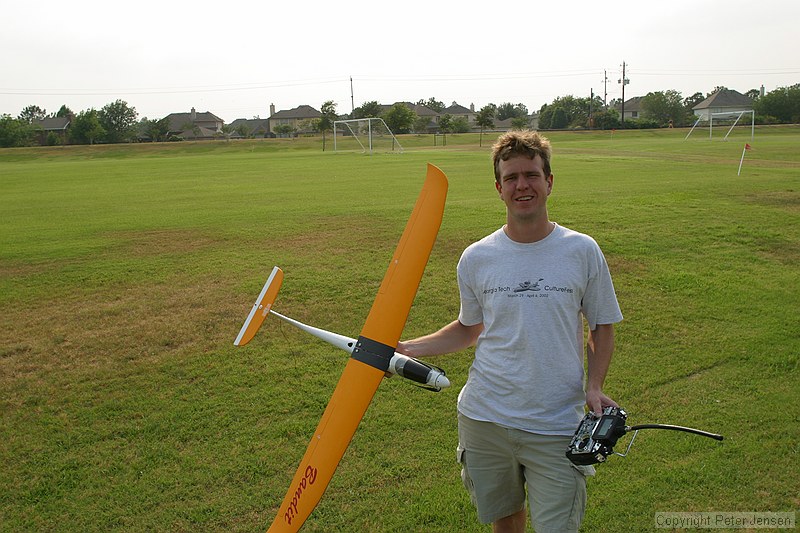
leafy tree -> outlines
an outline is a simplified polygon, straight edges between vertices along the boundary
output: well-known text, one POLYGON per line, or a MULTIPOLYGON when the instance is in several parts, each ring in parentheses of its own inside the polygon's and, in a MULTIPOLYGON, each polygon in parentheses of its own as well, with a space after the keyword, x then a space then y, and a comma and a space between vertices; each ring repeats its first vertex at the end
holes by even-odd
POLYGON ((248 125, 244 123, 241 123, 236 129, 236 133, 238 133, 241 137, 246 138, 251 138, 252 132, 248 125))
POLYGON ((354 109, 350 117, 354 119, 369 118, 375 118, 380 117, 382 110, 382 106, 376 101, 369 101, 354 109))
POLYGON ((693 113, 692 112, 693 107, 703 101, 706 97, 701 92, 697 92, 683 100, 684 109, 685 107, 689 113, 693 113))
POLYGON ((497 107, 493 104, 488 104, 480 109, 476 116, 475 124, 480 127, 479 146, 482 146, 482 136, 485 129, 490 129, 494 128, 494 119, 497 107))
MULTIPOLYGON (((539 124, 541 129, 561 129, 569 127, 586 127, 588 123, 590 103, 590 98, 577 98, 571 95, 556 98, 552 103, 543 105, 539 114, 539 124)), ((600 100, 598 96, 595 101, 594 106, 600 108, 600 100)))
POLYGON ((787 123, 793 123, 800 122, 800 84, 795 84, 788 87, 781 87, 771 91, 754 103, 754 109, 757 114, 766 117, 774 117, 778 122, 787 123))
POLYGON ((61 136, 54 131, 50 131, 46 137, 45 142, 47 146, 58 146, 62 144, 63 140, 61 136))
POLYGON ((524 116, 517 116, 512 118, 511 125, 513 129, 524 130, 528 128, 529 126, 528 116, 526 115, 524 116))
POLYGON ((37 128, 24 120, 14 118, 7 114, 0 116, 0 148, 28 146, 33 143, 37 128))
POLYGON ((593 117, 594 121, 594 127, 605 130, 614 129, 619 128, 621 124, 619 112, 612 108, 603 109, 594 113, 593 117))
POLYGON ((453 119, 452 115, 446 113, 441 116, 439 120, 438 126, 440 131, 445 134, 452 131, 453 125, 453 119))
POLYGON ((46 111, 38 106, 36 105, 29 105, 22 110, 18 117, 18 119, 31 125, 34 121, 41 120, 46 118, 46 111))
POLYGON ((336 108, 337 104, 330 100, 323 103, 321 107, 321 116, 319 120, 318 127, 322 133, 323 147, 323 152, 325 151, 326 141, 326 131, 332 130, 334 121, 337 119, 336 108))
POLYGON ((280 135, 290 135, 294 133, 295 129, 293 125, 286 123, 288 124, 278 124, 273 128, 275 132, 280 135))
POLYGON ((749 90, 745 93, 743 94, 755 102, 759 99, 760 95, 760 90, 755 88, 749 90))
POLYGON ((559 105, 554 107, 553 112, 551 123, 551 127, 554 129, 563 129, 567 127, 569 123, 569 119, 566 112, 563 107, 559 105))
POLYGON ((468 119, 465 117, 461 116, 453 118, 451 125, 451 129, 452 133, 466 133, 470 131, 470 125, 468 119))
POLYGON ((129 106, 125 101, 119 99, 114 102, 106 105, 98 113, 98 118, 105 131, 106 141, 112 143, 126 142, 135 139, 137 132, 137 118, 138 114, 134 108, 129 106))
POLYGON ((418 133, 427 133, 431 124, 431 119, 427 116, 419 116, 415 115, 413 130, 418 133))
POLYGON ((71 109, 67 106, 66 105, 62 105, 59 110, 56 114, 56 117, 68 117, 74 114, 71 109))
POLYGON ((167 116, 159 120, 155 119, 149 120, 145 118, 142 120, 144 133, 154 142, 160 142, 168 140, 169 134, 169 129, 170 125, 167 116))
POLYGON ((501 103, 497 108, 496 118, 499 120, 505 120, 509 118, 527 117, 529 113, 526 106, 523 103, 513 104, 509 102, 501 103))
POLYGON ((318 133, 321 132, 320 125, 322 119, 318 117, 316 118, 302 120, 298 121, 297 126, 298 131, 318 133))
POLYGON ((443 136, 443 145, 446 145, 446 137, 447 133, 451 132, 453 128, 453 119, 452 115, 446 113, 440 116, 438 123, 438 127, 439 131, 443 136))
POLYGON ((405 104, 399 101, 391 107, 385 114, 383 118, 390 130, 394 133, 409 133, 414 126, 418 115, 405 104))
POLYGON ((674 126, 683 126, 687 121, 687 116, 686 109, 683 104, 683 98, 680 92, 673 90, 650 92, 643 98, 641 103, 644 118, 651 120, 661 126, 665 126, 671 122, 674 126))
POLYGON ((427 100, 420 99, 416 104, 419 105, 424 106, 430 109, 440 113, 447 107, 444 103, 437 100, 433 97, 431 97, 427 100))
POLYGON ((71 141, 80 144, 92 144, 104 135, 105 131, 99 120, 98 113, 95 109, 90 109, 85 111, 80 112, 76 117, 70 128, 70 135, 71 141))

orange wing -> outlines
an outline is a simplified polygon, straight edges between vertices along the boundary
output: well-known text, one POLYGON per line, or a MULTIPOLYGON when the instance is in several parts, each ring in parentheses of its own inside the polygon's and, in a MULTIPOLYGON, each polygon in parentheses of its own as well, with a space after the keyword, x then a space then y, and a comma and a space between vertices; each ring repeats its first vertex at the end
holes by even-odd
POLYGON ((434 165, 428 165, 426 180, 384 278, 353 353, 336 387, 269 531, 275 533, 297 532, 320 500, 376 391, 384 375, 401 334, 441 223, 448 185, 445 174, 434 165))

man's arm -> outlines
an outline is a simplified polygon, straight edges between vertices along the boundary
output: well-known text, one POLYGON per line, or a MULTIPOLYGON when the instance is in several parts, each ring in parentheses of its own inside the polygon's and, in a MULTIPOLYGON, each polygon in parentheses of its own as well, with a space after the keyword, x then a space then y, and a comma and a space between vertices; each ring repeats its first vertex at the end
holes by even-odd
POLYGON ((460 351, 474 345, 483 329, 483 323, 467 327, 459 321, 455 320, 432 334, 398 343, 397 352, 412 357, 421 357, 438 355, 460 351))
POLYGON ((587 379, 586 402, 590 410, 596 414, 602 414, 603 407, 610 406, 618 407, 615 401, 605 395, 602 391, 603 384, 610 365, 614 348, 614 324, 598 324, 595 330, 589 332, 587 351, 588 374, 587 379))

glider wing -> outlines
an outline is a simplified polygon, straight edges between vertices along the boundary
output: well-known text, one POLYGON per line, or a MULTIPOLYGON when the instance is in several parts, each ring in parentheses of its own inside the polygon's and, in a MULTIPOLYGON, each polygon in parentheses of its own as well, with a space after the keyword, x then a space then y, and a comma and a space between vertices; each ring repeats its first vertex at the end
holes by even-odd
POLYGON ((356 345, 321 419, 269 531, 273 533, 290 533, 298 531, 322 497, 376 390, 387 370, 403 328, 441 224, 448 184, 444 172, 432 165, 428 165, 426 180, 389 266, 356 345))

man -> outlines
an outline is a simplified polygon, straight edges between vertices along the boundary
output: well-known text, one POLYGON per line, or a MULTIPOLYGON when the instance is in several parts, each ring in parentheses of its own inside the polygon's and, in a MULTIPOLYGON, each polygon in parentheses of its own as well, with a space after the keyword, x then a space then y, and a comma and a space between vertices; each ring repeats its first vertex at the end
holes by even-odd
POLYGON ((564 455, 571 437, 583 416, 585 403, 595 414, 616 403, 601 391, 611 359, 614 345, 613 324, 623 320, 605 259, 594 239, 550 222, 546 205, 555 180, 550 167, 550 141, 533 132, 513 131, 499 137, 492 150, 497 193, 506 206, 506 225, 465 249, 457 266, 461 305, 458 319, 433 334, 399 343, 397 350, 411 356, 421 357, 459 351, 475 345, 475 358, 458 400, 459 452, 463 478, 482 523, 492 523, 494 532, 524 532, 526 523, 526 489, 532 524, 537 532, 577 531, 586 508, 586 475, 593 475, 594 468, 573 466, 564 455), (585 318, 590 329, 587 348, 588 373, 584 390, 583 343, 585 318))

